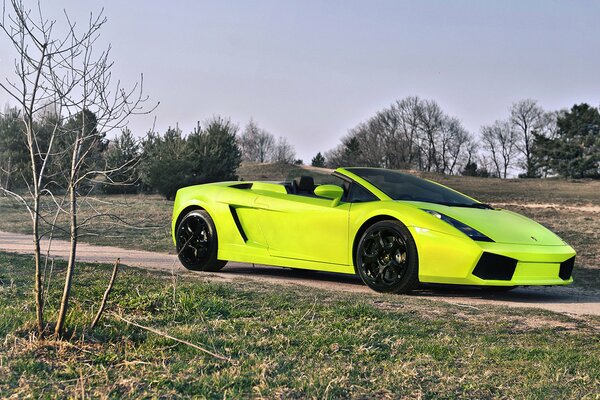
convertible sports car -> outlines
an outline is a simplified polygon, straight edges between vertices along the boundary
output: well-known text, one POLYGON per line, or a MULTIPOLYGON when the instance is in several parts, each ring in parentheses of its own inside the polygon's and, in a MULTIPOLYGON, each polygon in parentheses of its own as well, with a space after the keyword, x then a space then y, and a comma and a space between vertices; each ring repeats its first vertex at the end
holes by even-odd
POLYGON ((367 286, 379 292, 407 293, 420 282, 447 284, 477 285, 498 289, 508 289, 521 285, 562 285, 571 283, 576 252, 559 237, 541 225, 517 213, 492 207, 442 185, 407 174, 385 169, 367 168, 339 168, 330 175, 317 170, 298 169, 298 175, 282 183, 256 182, 222 182, 187 187, 179 190, 175 200, 172 224, 172 233, 180 261, 188 270, 217 271, 229 261, 243 262, 359 275, 367 286))

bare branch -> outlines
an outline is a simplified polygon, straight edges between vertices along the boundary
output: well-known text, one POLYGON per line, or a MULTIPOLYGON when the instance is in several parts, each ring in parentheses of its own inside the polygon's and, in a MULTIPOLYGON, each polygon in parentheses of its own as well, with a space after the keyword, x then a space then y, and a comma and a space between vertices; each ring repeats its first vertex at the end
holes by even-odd
POLYGON ((90 325, 90 330, 93 330, 97 324, 106 305, 107 300, 110 293, 114 284, 117 274, 120 262, 120 258, 117 258, 113 270, 109 283, 101 301, 101 303, 97 313, 94 319, 90 325))
POLYGON ((115 313, 111 314, 116 317, 116 318, 128 324, 172 340, 177 342, 188 346, 198 350, 213 357, 223 361, 226 361, 232 364, 237 365, 236 361, 229 358, 213 352, 202 347, 187 341, 183 340, 149 327, 144 326, 129 320, 115 313))

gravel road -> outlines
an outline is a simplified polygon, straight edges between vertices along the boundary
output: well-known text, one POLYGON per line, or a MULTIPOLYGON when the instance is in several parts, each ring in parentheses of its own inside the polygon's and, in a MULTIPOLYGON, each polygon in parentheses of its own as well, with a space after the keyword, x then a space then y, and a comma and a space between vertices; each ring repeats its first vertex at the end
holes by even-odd
MULTIPOLYGON (((511 307, 524 307, 539 308, 572 315, 600 315, 600 293, 587 291, 572 287, 535 287, 519 288, 509 292, 498 294, 487 294, 476 288, 446 286, 436 287, 431 286, 415 291, 411 296, 471 307, 479 305, 499 305, 511 307)), ((220 281, 233 281, 239 279, 254 280, 285 285, 303 285, 327 290, 372 293, 356 276, 297 270, 231 262, 219 273, 198 273, 211 280, 220 281)), ((79 242, 77 252, 79 261, 112 264, 118 256, 123 264, 140 268, 171 271, 181 273, 187 272, 178 261, 176 255, 103 246, 95 246, 79 242)), ((24 254, 33 254, 31 236, 0 231, 0 251, 24 254)), ((66 259, 68 255, 68 241, 53 240, 51 255, 66 259)), ((46 252, 47 243, 43 241, 42 248, 46 252)))

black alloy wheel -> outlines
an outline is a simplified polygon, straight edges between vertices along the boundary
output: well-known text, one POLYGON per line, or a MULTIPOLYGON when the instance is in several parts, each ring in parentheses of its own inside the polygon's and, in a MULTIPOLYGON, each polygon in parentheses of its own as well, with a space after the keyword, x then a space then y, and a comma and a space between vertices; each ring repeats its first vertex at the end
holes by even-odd
POLYGON ((401 222, 393 220, 387 220, 375 223, 364 232, 357 247, 356 262, 356 269, 363 282, 375 291, 393 293, 408 293, 418 285, 418 259, 416 246, 411 234, 401 222))
POLYGON ((192 210, 183 217, 176 228, 176 246, 179 259, 185 268, 196 271, 217 271, 224 267, 227 261, 222 261, 217 259, 217 253, 218 245, 216 229, 210 216, 205 210, 192 210))

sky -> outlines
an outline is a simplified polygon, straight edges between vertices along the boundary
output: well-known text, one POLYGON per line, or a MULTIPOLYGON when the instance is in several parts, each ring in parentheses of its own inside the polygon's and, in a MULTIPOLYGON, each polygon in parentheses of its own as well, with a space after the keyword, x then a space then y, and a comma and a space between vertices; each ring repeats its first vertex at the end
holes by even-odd
MULTIPOLYGON (((159 133, 176 124, 187 134, 200 122, 216 114, 227 116, 243 128, 251 117, 263 128, 276 136, 284 136, 296 148, 297 156, 309 164, 314 154, 332 149, 350 129, 398 99, 413 95, 437 101, 447 114, 459 118, 470 132, 478 134, 481 126, 507 117, 510 104, 525 98, 535 99, 547 110, 563 109, 582 102, 600 106, 600 1, 423 1, 378 0, 362 1, 263 0, 251 1, 178 1, 106 0, 101 2, 74 0, 42 0, 42 7, 49 16, 61 19, 63 8, 73 20, 86 22, 90 11, 97 12, 103 7, 108 20, 98 45, 112 45, 113 76, 130 85, 143 73, 145 93, 161 105, 150 115, 134 117, 129 126, 136 135, 144 135, 153 125, 159 133)), ((15 56, 4 37, 0 37, 0 78, 13 75, 12 62, 15 56)), ((0 105, 11 101, 5 93, 0 93, 0 105)))

